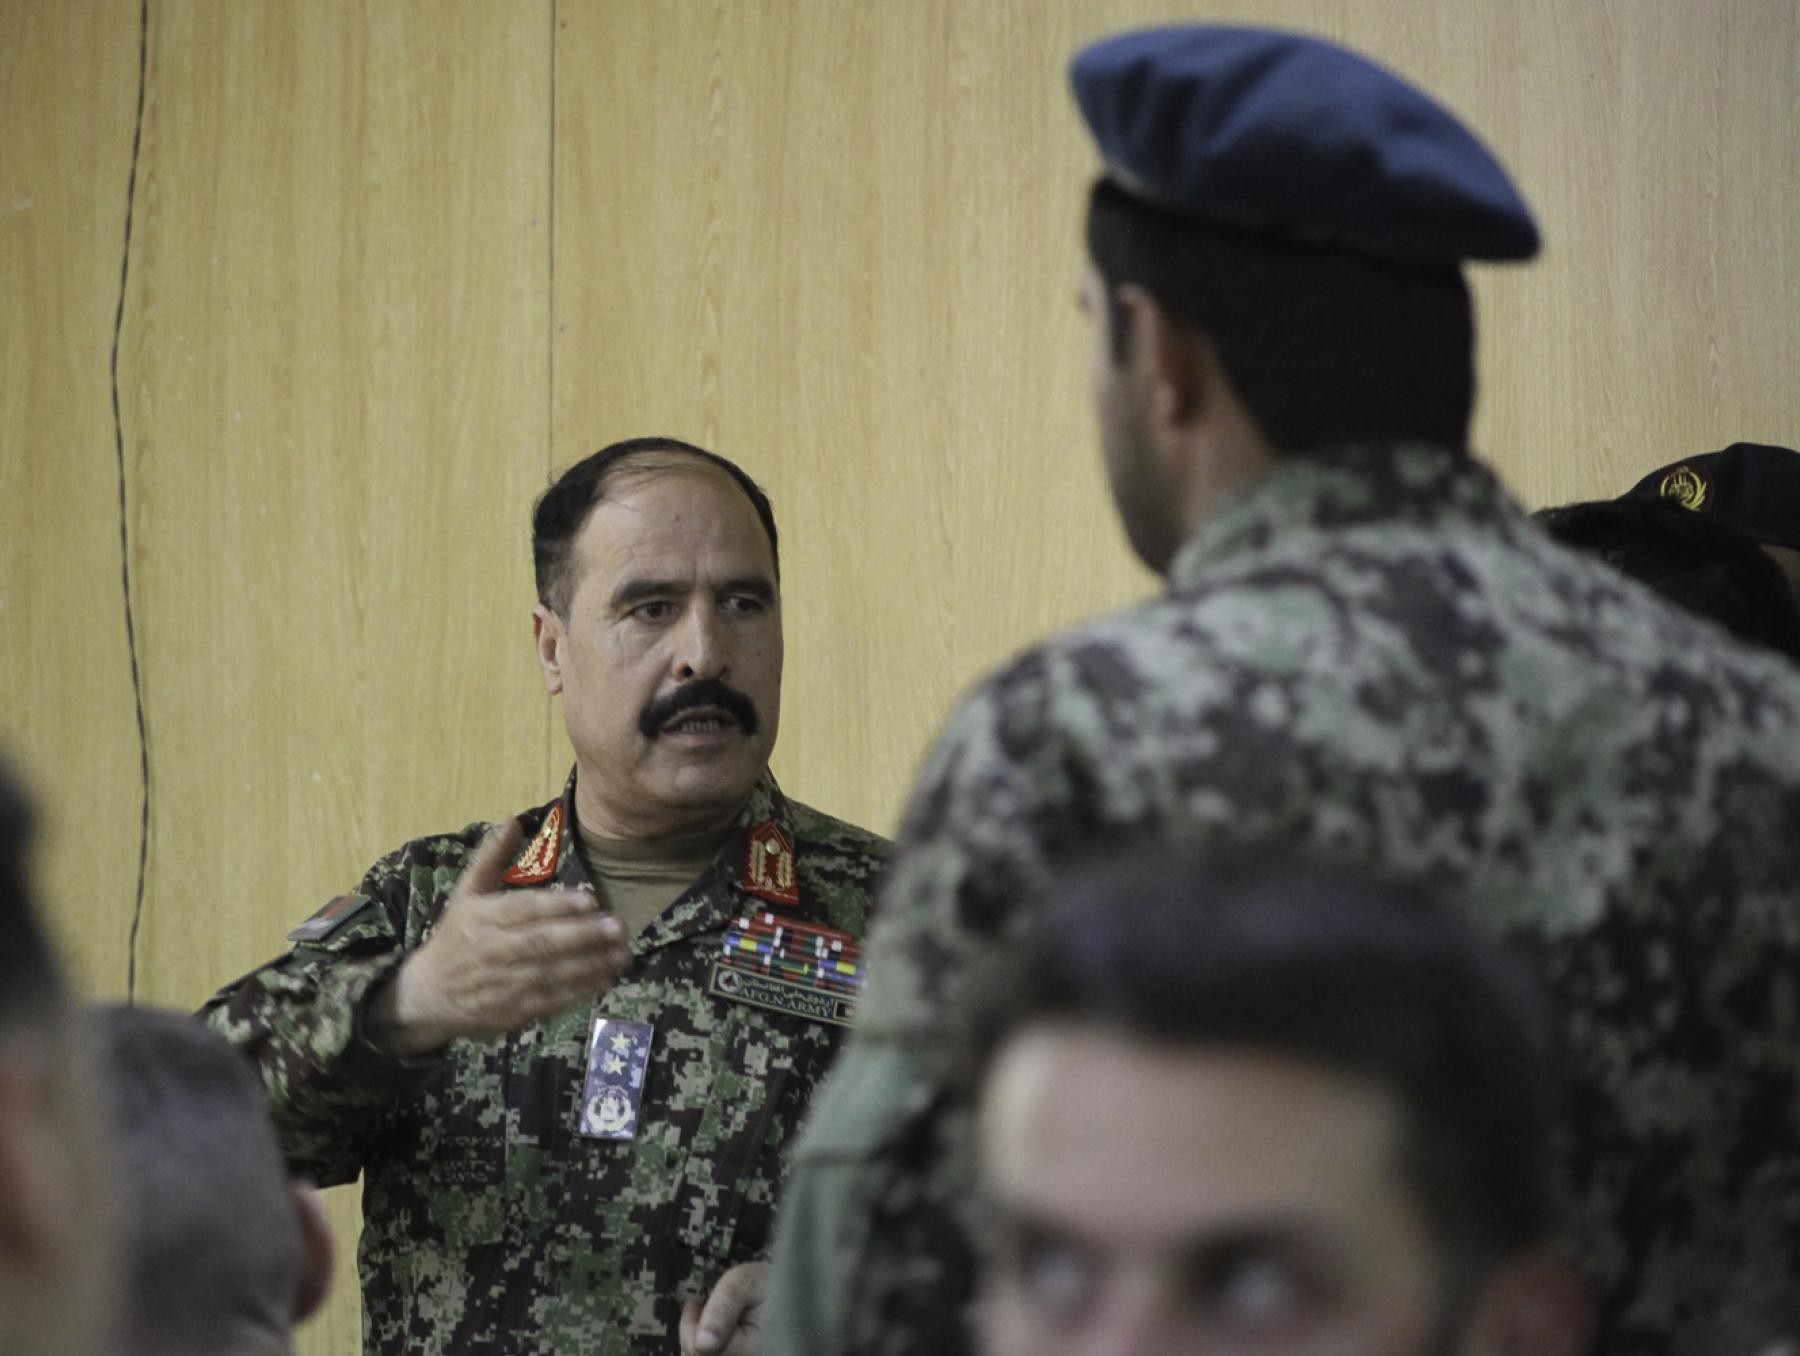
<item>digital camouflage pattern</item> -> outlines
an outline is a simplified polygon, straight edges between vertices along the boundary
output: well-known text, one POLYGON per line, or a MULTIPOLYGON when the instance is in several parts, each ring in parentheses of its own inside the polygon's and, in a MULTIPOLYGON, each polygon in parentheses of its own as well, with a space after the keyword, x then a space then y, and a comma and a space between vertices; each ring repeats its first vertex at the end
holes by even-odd
POLYGON ((1179 552, 1163 597, 1065 632, 991 676, 957 711, 915 788, 868 951, 869 991, 855 1031, 800 1143, 778 1234, 764 1349, 770 1356, 955 1352, 968 1346, 957 1311, 971 1287, 969 1117, 944 1069, 965 989, 1018 922, 1016 900, 1050 887, 1074 856, 1144 835, 1297 846, 1378 864, 1454 898, 1534 955, 1564 1008, 1572 1091, 1558 1162, 1574 1245, 1602 1291, 1605 1353, 1764 1353, 1800 1335, 1800 677, 1779 658, 1743 648, 1608 570, 1551 544, 1477 462, 1428 448, 1371 448, 1293 459, 1225 505, 1179 552))
MULTIPOLYGON (((766 773, 716 863, 634 941, 632 969, 599 1001, 496 1041, 453 1041, 441 1058, 401 1061, 381 1055, 365 1042, 359 1026, 367 997, 425 938, 488 825, 412 842, 375 864, 357 890, 369 902, 321 942, 305 943, 221 991, 205 1008, 207 1022, 256 1059, 291 1170, 325 1186, 364 1178, 364 1230, 359 1249, 366 1353, 539 1353, 569 1356, 675 1352, 681 1302, 705 1295, 728 1266, 764 1255, 794 1131, 838 1045, 842 1028, 707 996, 707 982, 730 920, 749 908, 769 909, 742 885, 751 828, 772 819, 793 843, 802 917, 861 936, 885 840, 784 798, 766 773), (597 1015, 655 1026, 635 1141, 606 1141, 578 1135, 588 1036, 597 1015)), ((563 834, 554 879, 565 885, 585 883, 573 829, 563 834)), ((529 845, 551 805, 521 815, 529 845)), ((573 778, 562 800, 564 823, 573 825, 573 778)))

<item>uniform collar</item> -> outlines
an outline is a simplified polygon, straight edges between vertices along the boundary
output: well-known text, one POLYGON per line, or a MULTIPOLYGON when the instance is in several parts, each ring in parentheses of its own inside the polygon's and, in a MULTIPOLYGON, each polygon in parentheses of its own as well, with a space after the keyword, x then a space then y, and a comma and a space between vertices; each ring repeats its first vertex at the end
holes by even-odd
MULTIPOLYGON (((799 845, 793 828, 791 806, 766 768, 741 809, 733 830, 711 864, 669 909, 643 929, 632 949, 640 954, 686 936, 724 927, 736 914, 752 909, 782 908, 807 919, 814 915, 799 879, 799 845)), ((535 834, 519 852, 505 880, 522 887, 554 880, 571 887, 591 884, 581 863, 575 815, 575 774, 572 770, 560 799, 548 808, 535 834)))
POLYGON ((1199 585, 1220 562, 1299 534, 1340 530, 1379 523, 1406 522, 1424 526, 1449 520, 1499 522, 1520 512, 1492 472, 1468 454, 1430 445, 1369 444, 1281 457, 1272 470, 1226 501, 1178 550, 1168 572, 1169 590, 1178 591, 1199 585))

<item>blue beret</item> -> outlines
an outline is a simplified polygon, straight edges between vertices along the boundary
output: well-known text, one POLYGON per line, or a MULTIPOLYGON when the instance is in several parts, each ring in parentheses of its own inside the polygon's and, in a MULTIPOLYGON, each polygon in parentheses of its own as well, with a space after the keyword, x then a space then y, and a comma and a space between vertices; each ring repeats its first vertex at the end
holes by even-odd
POLYGON ((1218 26, 1183 26, 1133 32, 1102 40, 1078 53, 1071 65, 1073 92, 1111 176, 1132 195, 1199 220, 1418 265, 1453 263, 1465 259, 1523 259, 1536 254, 1540 238, 1530 213, 1499 163, 1455 117, 1419 90, 1366 59, 1319 39, 1265 29, 1218 26))
POLYGON ((1800 452, 1774 445, 1735 443, 1720 451, 1697 455, 1663 467, 1644 477, 1621 499, 1661 498, 1673 501, 1686 508, 1714 516, 1763 543, 1800 549, 1800 452))

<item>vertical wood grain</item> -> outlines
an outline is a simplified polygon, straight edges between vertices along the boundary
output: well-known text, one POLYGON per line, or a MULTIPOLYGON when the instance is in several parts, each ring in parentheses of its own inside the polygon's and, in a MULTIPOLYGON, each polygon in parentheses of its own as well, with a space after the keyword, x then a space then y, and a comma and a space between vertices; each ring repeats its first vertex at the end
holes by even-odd
MULTIPOLYGON (((890 827, 916 756, 958 689, 1017 646, 1068 620, 1143 594, 1151 583, 1126 555, 1104 496, 1084 382, 1085 334, 1070 302, 1081 261, 1081 211, 1094 156, 1066 93, 1065 59, 1079 41, 1171 14, 1143 1, 747 5, 675 0, 661 5, 563 5, 558 31, 556 460, 564 464, 614 437, 661 430, 714 442, 766 480, 785 530, 789 668, 778 770, 791 789, 851 817, 890 827)), ((1795 181, 1795 11, 1776 0, 1713 11, 1674 3, 1580 6, 1242 0, 1191 8, 1195 17, 1305 27, 1352 44, 1417 81, 1461 113, 1513 169, 1545 228, 1547 251, 1535 266, 1475 268, 1482 381, 1474 443, 1533 504, 1616 494, 1650 466, 1742 437, 1796 440, 1780 365, 1800 334, 1780 217, 1795 181)))
POLYGON ((527 515, 547 447, 548 28, 542 7, 368 5, 334 7, 186 5, 159 11, 155 111, 146 128, 141 254, 129 315, 145 555, 141 627, 164 796, 144 941, 153 999, 188 1004, 282 946, 281 933, 404 837, 515 809, 539 797, 547 777, 526 626, 530 603, 527 515))
MULTIPOLYGON (((138 625, 158 796, 141 956, 140 999, 190 1008, 220 983, 282 949, 282 933, 406 836, 516 809, 548 793, 541 698, 529 655, 527 514, 548 454, 548 6, 339 6, 153 5, 152 62, 121 373, 138 585, 138 625)), ((31 589, 27 629, 76 654, 26 677, 29 730, 85 730, 81 683, 122 680, 115 515, 104 476, 81 503, 78 543, 104 563, 89 626, 67 626, 78 577, 31 589)), ((72 422, 110 465, 104 385, 60 381, 54 351, 29 327, 9 326, 8 343, 31 368, 20 397, 9 379, 7 474, 37 476, 16 500, 36 516, 62 511, 55 456, 18 447, 38 400, 72 422)), ((52 881, 93 993, 122 989, 125 872, 90 889, 71 871, 52 881)), ((99 195, 106 239, 26 270, 34 283, 116 278, 124 161, 109 154, 90 184, 50 143, 48 177, 99 195)), ((135 87, 136 6, 117 6, 89 29, 71 7, 40 6, 32 25, 105 52, 109 82, 135 87)), ((356 1351, 355 1201, 347 1191, 332 1203, 342 1245, 336 1299, 304 1341, 311 1353, 356 1351)), ((67 115, 37 109, 7 125, 128 150, 129 121, 70 82, 67 115)), ((43 737, 33 764, 56 804, 91 805, 82 762, 43 737)), ((134 857, 135 839, 114 794, 96 833, 108 859, 134 857)), ((135 758, 128 726, 113 717, 105 739, 118 782, 135 758)), ((110 333, 97 302, 71 338, 102 353, 110 333)), ((28 520, 22 528, 34 562, 58 549, 57 534, 28 520)), ((56 52, 22 60, 57 95, 56 52)), ((32 293, 30 313, 54 324, 66 300, 32 293)))
POLYGON ((0 746, 30 782, 44 819, 37 865, 40 889, 76 980, 87 993, 121 993, 138 848, 139 764, 124 632, 116 455, 108 370, 123 245, 126 186, 137 82, 138 8, 135 0, 67 7, 43 3, 0 7, 0 746))

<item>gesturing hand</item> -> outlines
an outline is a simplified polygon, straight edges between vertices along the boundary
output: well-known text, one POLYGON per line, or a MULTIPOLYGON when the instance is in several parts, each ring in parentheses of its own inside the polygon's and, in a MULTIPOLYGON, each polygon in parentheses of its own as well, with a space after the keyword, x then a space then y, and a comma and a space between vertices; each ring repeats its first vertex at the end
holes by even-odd
POLYGON ((703 1305, 697 1300, 686 1301, 681 1318, 679 1334, 682 1356, 756 1356, 760 1329, 760 1308, 766 1291, 769 1263, 758 1261, 735 1265, 722 1275, 703 1305))
POLYGON ((515 819, 496 827, 481 843, 454 888, 427 941, 402 964, 394 978, 375 995, 369 1008, 369 1036, 377 1047, 400 1056, 423 1054, 459 1037, 482 1038, 507 1034, 609 991, 630 961, 630 948, 618 920, 602 912, 591 891, 563 887, 505 890, 500 879, 522 843, 522 829, 515 819))

